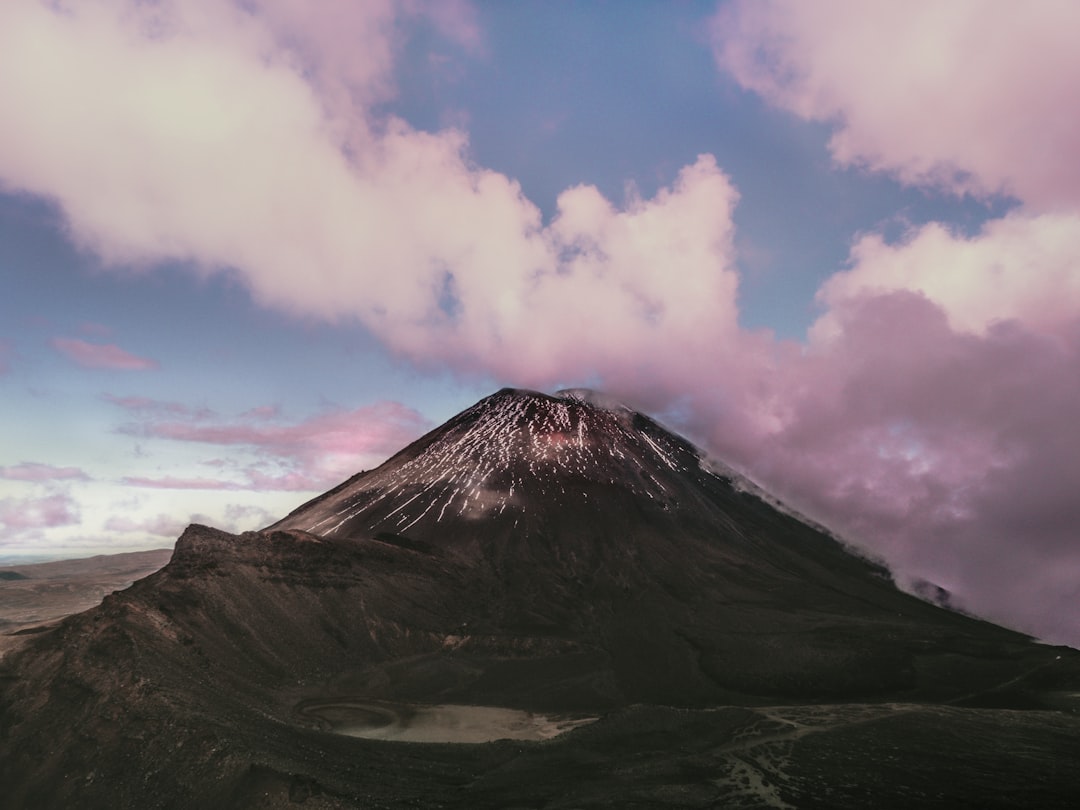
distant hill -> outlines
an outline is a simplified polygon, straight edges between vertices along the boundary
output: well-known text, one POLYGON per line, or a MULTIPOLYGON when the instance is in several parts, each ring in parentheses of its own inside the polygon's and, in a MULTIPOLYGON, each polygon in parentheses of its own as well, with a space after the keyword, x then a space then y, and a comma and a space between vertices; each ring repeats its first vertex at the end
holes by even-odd
POLYGON ((172 555, 172 549, 149 550, 10 566, 0 570, 0 656, 5 655, 21 643, 28 630, 41 627, 64 617, 98 605, 107 594, 123 588, 163 567, 172 555))

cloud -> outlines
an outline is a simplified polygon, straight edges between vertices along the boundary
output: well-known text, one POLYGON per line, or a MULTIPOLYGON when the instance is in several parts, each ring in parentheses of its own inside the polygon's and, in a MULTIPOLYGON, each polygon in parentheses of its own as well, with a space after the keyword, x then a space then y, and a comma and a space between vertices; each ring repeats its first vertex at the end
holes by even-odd
MULTIPOLYGON (((1033 215, 1016 211, 1003 218, 990 221, 972 238, 956 234, 935 222, 909 233, 901 242, 888 245, 880 235, 870 233, 858 239, 851 251, 851 268, 830 278, 819 292, 819 299, 831 307, 842 307, 847 301, 863 296, 905 290, 919 293, 940 306, 954 329, 983 335, 996 325, 1011 320, 1021 321, 1025 327, 1047 335, 1069 329, 1080 314, 1080 213, 1033 215)), ((816 326, 820 333, 831 328, 828 317, 816 326)))
POLYGON ((41 529, 76 524, 80 518, 78 506, 71 497, 63 493, 54 493, 42 497, 22 498, 0 498, 0 523, 7 532, 19 533, 29 530, 41 529))
POLYGON ((277 407, 265 406, 252 409, 234 420, 213 419, 208 415, 200 415, 200 419, 177 418, 200 412, 172 403, 139 400, 127 404, 141 419, 121 428, 124 432, 144 438, 214 445, 239 446, 254 449, 265 461, 238 469, 244 482, 197 478, 128 478, 123 481, 129 485, 171 488, 199 488, 312 491, 332 486, 367 465, 378 463, 414 439, 429 426, 427 420, 415 410, 393 402, 385 402, 350 410, 341 409, 326 411, 297 423, 282 422, 277 407))
POLYGON ((56 337, 51 340, 52 346, 80 366, 86 368, 120 370, 150 370, 159 368, 157 361, 136 356, 113 344, 96 344, 77 339, 56 337))
POLYGON ((717 403, 704 403, 692 416, 712 443, 828 523, 888 558, 901 578, 935 577, 979 613, 1055 640, 1080 643, 1075 613, 1080 556, 1075 540, 1080 468, 1075 416, 1080 400, 1080 112, 1063 101, 1080 92, 1080 59, 1066 34, 1080 21, 1080 8, 1065 2, 1031 7, 1005 3, 813 4, 737 1, 722 8, 712 27, 717 60, 742 85, 801 118, 828 122, 835 132, 829 146, 837 163, 890 173, 902 181, 962 193, 1013 195, 1020 207, 968 237, 935 222, 915 229, 893 243, 873 232, 854 239, 847 268, 825 281, 817 296, 825 311, 797 352, 774 344, 765 355, 768 375, 748 368, 739 387, 752 395, 739 408, 765 415, 731 427, 709 421, 717 403))
POLYGON ((153 398, 138 396, 118 396, 104 393, 103 397, 106 401, 123 409, 144 416, 152 415, 199 420, 213 417, 215 412, 205 407, 193 407, 182 403, 158 400, 153 398))
POLYGON ((1080 6, 1067 0, 1031 4, 974 0, 947 2, 864 3, 857 0, 830 0, 808 4, 793 0, 737 1, 722 7, 712 26, 717 62, 743 86, 803 118, 828 122, 835 130, 829 146, 838 163, 887 171, 907 183, 932 185, 959 192, 1012 194, 1041 209, 1071 208, 1080 203, 1080 108, 1069 102, 1080 94, 1080 55, 1070 34, 1080 26, 1080 6))
POLYGON ((11 369, 11 358, 14 353, 12 342, 0 340, 0 375, 8 373, 11 369))
POLYGON ((148 534, 170 538, 175 538, 181 533, 187 524, 184 520, 177 520, 175 516, 159 514, 153 517, 135 518, 120 516, 113 516, 106 520, 104 528, 111 532, 148 534))
POLYGON ((471 3, 466 0, 429 0, 416 6, 417 13, 428 19, 444 37, 472 53, 477 54, 484 51, 484 36, 479 24, 475 10, 471 3))
POLYGON ((319 464, 319 469, 304 468, 285 472, 266 472, 254 465, 248 467, 245 472, 251 488, 261 491, 317 491, 341 481, 349 475, 347 471, 340 468, 344 465, 334 465, 341 472, 331 473, 325 470, 328 465, 324 462, 319 464))
POLYGON ((45 482, 61 480, 89 480, 89 476, 81 469, 74 467, 59 467, 47 464, 32 462, 24 462, 16 465, 0 466, 0 479, 16 480, 31 482, 45 482))
POLYGON ((1075 580, 1060 580, 1057 572, 1080 570, 1075 534, 1080 508, 1073 496, 1080 487, 1080 439, 1074 426, 1080 391, 1080 319, 1053 336, 1036 333, 1015 320, 997 323, 981 335, 953 329, 943 308, 917 292, 893 291, 846 300, 829 311, 836 331, 783 369, 776 395, 783 404, 783 418, 773 431, 748 439, 737 450, 740 461, 843 534, 886 557, 902 575, 932 578, 957 591, 968 608, 1059 640, 1078 638, 1075 617, 1067 607, 1076 596, 1075 580))
POLYGON ((280 414, 280 408, 275 405, 268 405, 264 406, 258 406, 247 411, 240 416, 240 420, 257 420, 277 418, 280 414))
POLYGON ((280 516, 260 507, 237 504, 229 504, 225 510, 225 516, 228 523, 228 530, 235 531, 253 530, 270 524, 277 521, 280 516))
POLYGON ((299 315, 361 320, 393 348, 416 361, 518 375, 530 381, 550 380, 608 360, 619 338, 691 351, 698 342, 725 337, 735 323, 731 211, 738 195, 712 158, 704 155, 649 201, 632 195, 618 208, 585 185, 564 191, 550 227, 512 178, 474 166, 461 131, 419 132, 393 117, 376 118, 367 101, 385 96, 401 12, 388 3, 363 4, 339 15, 312 15, 295 3, 136 3, 98 0, 64 10, 34 3, 8 4, 0 13, 0 96, 0 177, 6 185, 56 199, 78 242, 115 264, 144 265, 183 259, 206 273, 230 271, 244 281, 260 303, 299 315), (595 327, 584 335, 572 327, 585 322, 595 327))
POLYGON ((179 489, 184 490, 197 489, 204 490, 237 489, 243 488, 239 484, 227 481, 202 478, 184 478, 169 476, 158 478, 153 478, 142 476, 129 476, 121 478, 121 483, 127 486, 142 487, 160 489, 179 489))
POLYGON ((224 508, 222 517, 215 519, 203 514, 193 513, 186 518, 178 518, 173 514, 160 513, 148 516, 113 515, 104 522, 104 529, 109 532, 124 534, 152 535, 158 537, 173 539, 180 535, 186 526, 192 522, 211 523, 230 531, 241 531, 256 530, 274 522, 280 517, 263 508, 256 506, 230 504, 224 508))

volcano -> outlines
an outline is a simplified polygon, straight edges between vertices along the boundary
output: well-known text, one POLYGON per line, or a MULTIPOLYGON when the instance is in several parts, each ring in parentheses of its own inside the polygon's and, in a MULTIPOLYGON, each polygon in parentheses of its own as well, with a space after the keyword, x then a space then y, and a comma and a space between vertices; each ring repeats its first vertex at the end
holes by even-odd
POLYGON ((1073 763, 1080 748, 1080 656, 898 591, 885 568, 864 558, 650 418, 589 391, 539 393, 505 388, 461 413, 369 472, 362 472, 262 531, 233 535, 195 524, 183 533, 167 566, 84 613, 70 617, 0 662, 0 803, 12 807, 457 807, 1073 807, 1080 785, 1073 763))

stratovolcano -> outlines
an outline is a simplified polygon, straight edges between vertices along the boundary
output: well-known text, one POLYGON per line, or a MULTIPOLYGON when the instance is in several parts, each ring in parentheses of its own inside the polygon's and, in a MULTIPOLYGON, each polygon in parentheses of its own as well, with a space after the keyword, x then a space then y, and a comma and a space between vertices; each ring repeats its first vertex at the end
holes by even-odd
POLYGON ((202 526, 188 527, 165 568, 39 637, 3 663, 5 684, 0 706, 0 776, 17 806, 276 806, 310 798, 318 806, 687 806, 881 806, 984 804, 1067 806, 1080 781, 1061 765, 1079 737, 1080 655, 930 604, 897 590, 883 567, 863 559, 648 417, 584 390, 548 395, 506 388, 464 411, 372 470, 357 475, 262 531, 233 535, 202 526), (523 712, 576 718, 565 734, 545 742, 433 745, 358 739, 334 733, 350 712, 377 726, 384 717, 464 716, 478 706, 510 723, 523 712), (949 775, 918 775, 927 755, 939 757, 951 751, 949 775), (959 755, 939 732, 942 724, 967 740, 959 755), (1024 754, 1002 762, 1015 744, 1024 754), (986 734, 1007 728, 1001 742, 986 734))
POLYGON ((845 694, 892 695, 913 690, 945 694, 951 686, 915 663, 935 650, 968 645, 976 638, 1020 642, 1019 635, 939 609, 897 591, 884 568, 863 559, 814 526, 768 502, 752 484, 646 416, 587 390, 570 390, 553 396, 506 388, 471 407, 371 471, 306 504, 269 529, 307 532, 325 539, 381 542, 443 558, 470 568, 471 598, 456 597, 471 644, 502 637, 558 640, 574 649, 602 651, 607 695, 614 703, 654 700, 680 704, 751 699, 750 694, 772 699, 845 694))

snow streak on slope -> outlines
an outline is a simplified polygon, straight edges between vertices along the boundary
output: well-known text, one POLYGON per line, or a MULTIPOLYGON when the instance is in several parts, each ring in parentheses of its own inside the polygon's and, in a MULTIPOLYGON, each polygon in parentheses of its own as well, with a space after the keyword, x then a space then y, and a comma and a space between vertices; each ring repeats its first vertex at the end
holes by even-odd
POLYGON ((278 525, 331 536, 365 512, 374 517, 367 529, 404 533, 421 521, 441 521, 450 516, 471 519, 524 509, 526 497, 589 497, 582 485, 587 482, 615 485, 650 499, 663 499, 669 491, 663 473, 677 474, 701 468, 699 451, 640 414, 611 401, 600 402, 593 393, 579 389, 562 392, 553 397, 533 392, 505 389, 476 404, 377 469, 360 476, 319 503, 308 504, 278 525))

